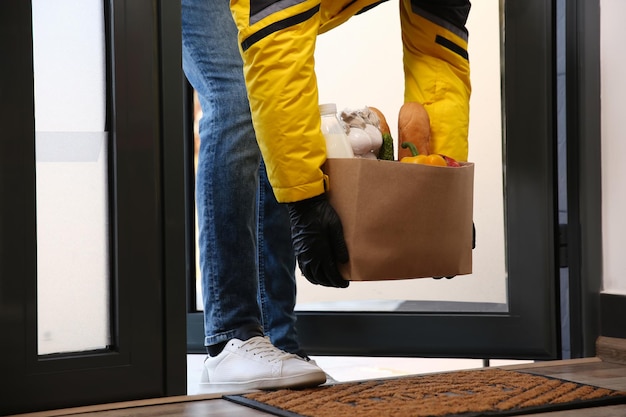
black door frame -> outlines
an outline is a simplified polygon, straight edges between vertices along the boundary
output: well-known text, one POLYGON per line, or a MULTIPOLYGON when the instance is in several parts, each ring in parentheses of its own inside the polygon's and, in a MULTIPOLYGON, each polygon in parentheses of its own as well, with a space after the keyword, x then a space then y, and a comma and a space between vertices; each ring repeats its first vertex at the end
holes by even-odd
POLYGON ((566 0, 565 38, 566 58, 566 98, 567 174, 568 226, 566 239, 568 251, 569 287, 570 288, 569 307, 572 357, 595 356, 595 345, 600 332, 600 319, 602 280, 602 221, 601 134, 600 0, 566 0))
POLYGON ((189 148, 183 145, 180 3, 163 0, 105 0, 107 36, 108 106, 107 128, 110 139, 110 185, 112 336, 111 347, 96 351, 38 356, 37 351, 37 272, 34 109, 31 2, 22 0, 8 0, 0 3, 0 45, 4 58, 0 80, 2 107, 0 114, 0 318, 1 346, 0 415, 186 393, 186 348, 185 344, 186 276, 190 268, 188 237, 190 233, 187 165, 189 148))

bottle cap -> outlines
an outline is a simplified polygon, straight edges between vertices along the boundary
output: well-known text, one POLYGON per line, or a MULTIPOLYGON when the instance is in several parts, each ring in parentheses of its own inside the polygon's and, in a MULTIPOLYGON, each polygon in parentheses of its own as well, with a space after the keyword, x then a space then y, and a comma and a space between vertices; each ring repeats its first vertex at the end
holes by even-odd
POLYGON ((336 104, 334 103, 327 103, 325 104, 320 104, 319 107, 320 113, 321 115, 330 114, 335 114, 336 116, 337 111, 336 104))

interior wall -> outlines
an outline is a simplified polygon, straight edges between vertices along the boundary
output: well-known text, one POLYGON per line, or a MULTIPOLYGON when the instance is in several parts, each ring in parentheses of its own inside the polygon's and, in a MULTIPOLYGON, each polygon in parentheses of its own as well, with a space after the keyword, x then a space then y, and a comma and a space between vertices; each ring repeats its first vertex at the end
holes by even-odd
POLYGON ((601 103, 602 155, 602 196, 603 250, 603 285, 605 293, 626 295, 626 258, 623 251, 626 246, 626 194, 623 189, 626 178, 626 165, 623 160, 626 150, 626 135, 623 124, 623 101, 626 94, 626 57, 623 53, 623 43, 622 28, 626 14, 626 3, 622 0, 601 0, 601 103))

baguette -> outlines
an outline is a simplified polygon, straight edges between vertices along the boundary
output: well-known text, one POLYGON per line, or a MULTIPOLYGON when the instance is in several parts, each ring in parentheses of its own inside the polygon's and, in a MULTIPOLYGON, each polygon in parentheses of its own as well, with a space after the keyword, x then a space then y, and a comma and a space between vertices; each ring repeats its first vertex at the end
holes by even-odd
POLYGON ((398 159, 400 160, 406 156, 412 156, 410 150, 402 147, 403 142, 410 142, 414 144, 420 154, 427 155, 430 153, 430 121, 429 116, 423 105, 417 102, 407 102, 400 108, 398 119, 398 159))

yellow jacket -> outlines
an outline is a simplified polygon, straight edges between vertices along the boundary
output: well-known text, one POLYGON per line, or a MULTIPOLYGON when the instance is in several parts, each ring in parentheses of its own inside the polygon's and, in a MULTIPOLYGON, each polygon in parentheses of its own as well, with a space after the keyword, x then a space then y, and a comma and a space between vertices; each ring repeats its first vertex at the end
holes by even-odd
MULTIPOLYGON (((381 2, 375 0, 231 0, 231 10, 239 31, 239 39, 254 126, 267 169, 268 175, 278 202, 294 202, 324 193, 324 177, 321 168, 326 158, 325 140, 321 132, 317 82, 314 70, 314 54, 317 35, 340 25, 359 12, 381 2)), ((445 154, 462 161, 467 159, 467 141, 470 87, 466 32, 431 12, 420 9, 418 0, 400 0, 400 11, 404 57, 405 83, 405 101, 417 101, 425 105, 431 119, 431 152, 445 154)))

